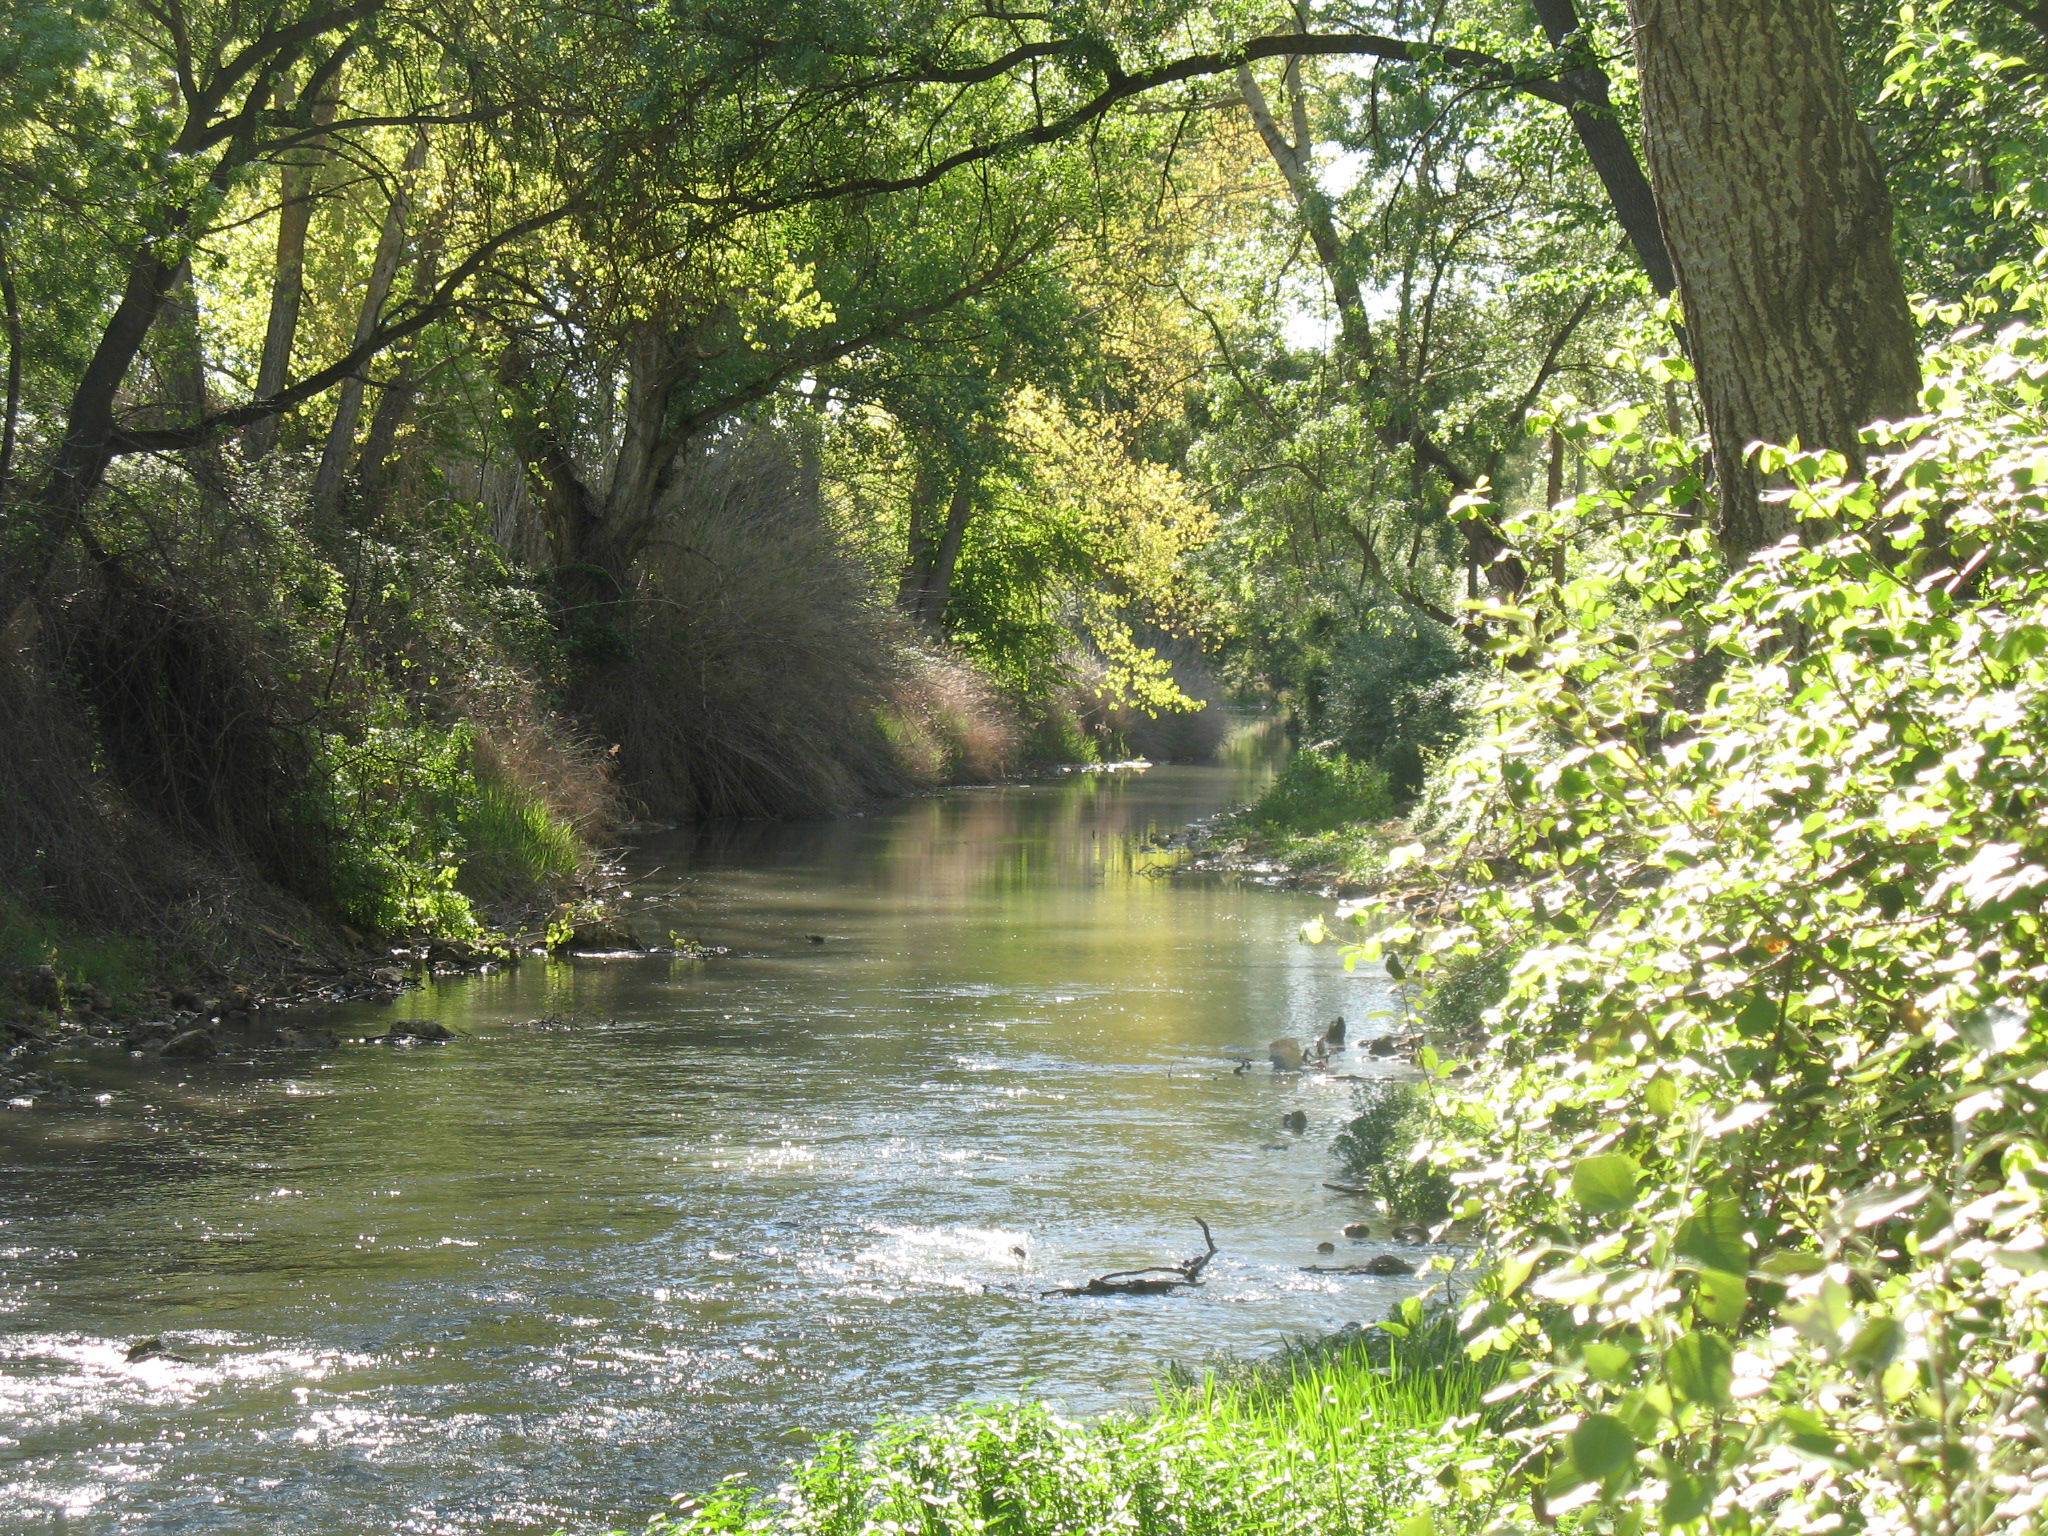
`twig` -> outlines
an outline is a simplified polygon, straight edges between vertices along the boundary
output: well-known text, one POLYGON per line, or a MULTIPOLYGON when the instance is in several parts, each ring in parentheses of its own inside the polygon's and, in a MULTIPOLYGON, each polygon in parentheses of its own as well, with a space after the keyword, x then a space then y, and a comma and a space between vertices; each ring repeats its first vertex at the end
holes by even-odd
POLYGON ((1079 1287, 1061 1287, 1040 1293, 1045 1297, 1058 1296, 1155 1295, 1201 1284, 1202 1272, 1218 1250, 1206 1221, 1197 1216, 1196 1221, 1203 1233, 1207 1247, 1204 1253, 1175 1265, 1154 1266, 1127 1271, 1113 1272, 1093 1278, 1079 1287))

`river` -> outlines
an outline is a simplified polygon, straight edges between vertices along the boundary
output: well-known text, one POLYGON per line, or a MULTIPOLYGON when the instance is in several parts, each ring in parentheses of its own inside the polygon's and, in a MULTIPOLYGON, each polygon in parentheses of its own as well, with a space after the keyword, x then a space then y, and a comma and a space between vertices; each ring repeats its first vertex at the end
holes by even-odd
MULTIPOLYGON (((232 1051, 211 1065, 77 1063, 64 1069, 110 1095, 100 1109, 0 1111, 0 1530, 98 1536, 366 1536, 635 1528, 669 1498, 734 1473, 767 1479, 816 1434, 975 1398, 1039 1394, 1081 1413, 1142 1400, 1160 1367, 1373 1319, 1420 1282, 1304 1273, 1325 1238, 1353 1259, 1378 1250, 1339 1237, 1357 1202, 1322 1188, 1353 1086, 1267 1070, 1264 1044, 1346 1014, 1354 1037, 1384 1028, 1385 984, 1294 938, 1320 901, 1230 878, 1163 878, 1158 836, 1243 796, 1263 769, 1253 754, 1234 762, 951 793, 837 821, 684 830, 645 841, 631 859, 639 927, 729 947, 723 958, 542 961, 331 1014, 332 1027, 366 1036, 394 1017, 432 1017, 463 1036, 447 1046, 232 1051), (1147 1299, 1045 1299, 1048 1286, 1200 1252, 1199 1215, 1222 1248, 1199 1292, 1147 1299), (183 1359, 126 1360, 128 1344, 151 1334, 183 1359)), ((1353 1050, 1344 1071, 1384 1070, 1353 1050)))

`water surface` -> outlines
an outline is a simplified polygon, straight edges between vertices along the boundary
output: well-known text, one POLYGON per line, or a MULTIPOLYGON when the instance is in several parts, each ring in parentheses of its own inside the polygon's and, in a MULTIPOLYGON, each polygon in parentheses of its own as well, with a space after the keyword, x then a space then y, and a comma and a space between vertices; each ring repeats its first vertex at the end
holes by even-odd
POLYGON ((1249 765, 1085 775, 1050 784, 952 793, 859 818, 669 833, 634 854, 639 926, 730 947, 718 960, 539 961, 334 1016, 356 1034, 399 1016, 437 1018, 465 1037, 446 1047, 236 1052, 209 1066, 76 1067, 114 1095, 102 1110, 0 1112, 0 1530, 286 1536, 583 1531, 638 1524, 671 1497, 735 1472, 765 1478, 817 1433, 975 1398, 1037 1393, 1084 1412, 1140 1399, 1160 1366, 1219 1350, 1254 1351, 1382 1312, 1416 1282, 1304 1274, 1318 1240, 1339 1237, 1356 1203, 1322 1188, 1352 1085, 1267 1071, 1265 1042, 1386 1007, 1384 984, 1293 938, 1316 899, 1227 880, 1162 879, 1155 838, 1244 794, 1249 765), (1223 1248, 1200 1292, 1150 1299, 1044 1299, 1045 1287, 1199 1252, 1198 1215, 1223 1248), (128 1343, 155 1333, 185 1359, 126 1362, 128 1343), (1311 1122, 1299 1139, 1279 1125, 1296 1108, 1311 1122))

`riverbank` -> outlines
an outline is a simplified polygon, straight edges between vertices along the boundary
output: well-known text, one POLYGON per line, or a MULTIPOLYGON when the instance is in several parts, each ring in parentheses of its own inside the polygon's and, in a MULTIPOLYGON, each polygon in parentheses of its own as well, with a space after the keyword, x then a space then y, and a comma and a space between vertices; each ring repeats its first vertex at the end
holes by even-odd
POLYGON ((1241 875, 1284 888, 1313 890, 1330 897, 1357 895, 1375 887, 1402 832, 1392 787, 1385 773, 1328 747, 1307 749, 1292 755, 1253 799, 1180 829, 1165 842, 1183 855, 1182 869, 1192 873, 1241 875))
POLYGON ((1469 1516, 1484 1494, 1462 1482, 1462 1469, 1500 1454, 1512 1412, 1486 1402, 1499 1372, 1466 1359, 1449 1316, 1409 1303, 1403 1318, 1290 1348, 1270 1360, 1168 1376, 1151 1411, 1077 1420, 1032 1402, 983 1405, 886 1425, 869 1436, 838 1436, 797 1466, 772 1494, 734 1483, 708 1495, 680 1499, 675 1513, 652 1521, 647 1536, 835 1536, 999 1530, 1006 1536, 1246 1536, 1311 1531, 1323 1536, 1420 1535, 1433 1529, 1430 1509, 1458 1499, 1469 1516))

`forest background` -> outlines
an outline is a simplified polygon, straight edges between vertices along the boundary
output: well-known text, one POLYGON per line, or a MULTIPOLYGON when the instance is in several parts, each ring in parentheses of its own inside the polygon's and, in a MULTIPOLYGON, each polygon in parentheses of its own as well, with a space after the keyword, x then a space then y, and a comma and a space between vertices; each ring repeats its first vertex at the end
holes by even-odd
POLYGON ((811 812, 1040 758, 1139 750, 1198 693, 1236 686, 1286 694, 1355 815, 1406 808, 1416 840, 1379 853, 1369 957, 1427 996, 1445 1052, 1411 1155, 1447 1181, 1446 1217, 1483 1220, 1492 1257, 1456 1344, 1501 1373, 1473 1432, 1411 1489, 1409 1523, 1976 1532, 2038 1521, 2048 1445, 2042 937, 2044 688, 2041 152, 2048 13, 2024 0, 1735 0, 1242 6, 664 5, 11 1, 0 112, 0 513, 0 951, 24 1006, 103 1010, 182 972, 278 971, 394 939, 466 943, 576 895, 595 845, 623 817, 811 812))

